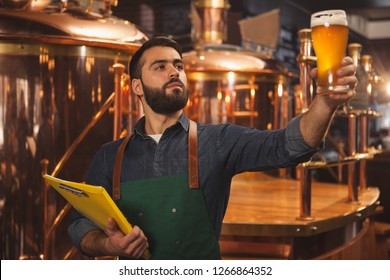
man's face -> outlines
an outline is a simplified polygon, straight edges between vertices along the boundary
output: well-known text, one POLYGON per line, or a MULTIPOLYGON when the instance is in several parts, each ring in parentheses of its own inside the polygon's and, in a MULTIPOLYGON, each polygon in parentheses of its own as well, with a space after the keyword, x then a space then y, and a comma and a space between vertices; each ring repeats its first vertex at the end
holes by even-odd
POLYGON ((146 103, 150 106, 153 111, 160 114, 170 114, 178 111, 184 108, 187 103, 188 99, 188 89, 181 82, 178 78, 173 78, 170 80, 160 88, 155 88, 146 86, 141 79, 142 84, 146 103), (172 83, 182 84, 180 88, 173 88, 169 94, 167 90, 172 83))
POLYGON ((178 53, 173 49, 169 47, 154 47, 145 51, 143 56, 144 62, 142 69, 142 76, 141 81, 146 103, 150 106, 153 111, 160 114, 168 114, 176 112, 184 108, 187 103, 188 99, 187 79, 184 70, 184 64, 178 53))

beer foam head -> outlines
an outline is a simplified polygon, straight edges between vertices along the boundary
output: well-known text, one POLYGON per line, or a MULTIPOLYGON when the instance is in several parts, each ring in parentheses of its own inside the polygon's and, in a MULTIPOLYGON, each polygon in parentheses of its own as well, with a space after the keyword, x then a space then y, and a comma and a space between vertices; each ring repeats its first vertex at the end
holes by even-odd
POLYGON ((333 25, 348 25, 347 23, 346 14, 344 10, 327 10, 323 11, 317 12, 311 15, 311 27, 319 26, 326 25, 324 26, 333 25))

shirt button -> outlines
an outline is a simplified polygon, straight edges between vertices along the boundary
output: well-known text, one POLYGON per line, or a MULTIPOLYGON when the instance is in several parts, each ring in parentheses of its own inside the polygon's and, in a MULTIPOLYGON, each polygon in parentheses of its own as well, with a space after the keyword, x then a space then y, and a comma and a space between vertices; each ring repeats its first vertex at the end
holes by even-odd
POLYGON ((180 246, 181 242, 180 240, 176 240, 176 245, 179 246, 180 246))
POLYGON ((172 211, 174 213, 176 213, 176 208, 173 208, 172 211))
POLYGON ((142 217, 143 215, 142 211, 141 213, 140 211, 138 214, 139 217, 142 217))

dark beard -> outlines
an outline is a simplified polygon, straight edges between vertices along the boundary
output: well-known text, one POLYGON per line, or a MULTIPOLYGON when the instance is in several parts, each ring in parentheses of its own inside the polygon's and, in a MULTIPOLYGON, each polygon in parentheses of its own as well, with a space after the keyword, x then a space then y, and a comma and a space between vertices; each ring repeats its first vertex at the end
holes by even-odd
POLYGON ((170 114, 178 111, 182 109, 186 106, 188 99, 188 90, 184 85, 182 90, 177 88, 174 89, 171 94, 167 94, 166 91, 168 85, 174 82, 181 82, 179 78, 174 78, 164 84, 162 88, 154 88, 146 86, 141 80, 142 85, 146 102, 150 107, 153 111, 159 114, 170 114))

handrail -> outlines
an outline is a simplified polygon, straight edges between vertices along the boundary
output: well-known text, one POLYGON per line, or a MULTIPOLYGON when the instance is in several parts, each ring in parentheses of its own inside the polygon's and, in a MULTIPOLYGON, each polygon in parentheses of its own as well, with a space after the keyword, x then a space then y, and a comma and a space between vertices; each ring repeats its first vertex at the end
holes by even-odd
POLYGON ((114 101, 115 96, 115 92, 113 92, 106 101, 103 105, 101 109, 95 115, 91 121, 88 125, 74 141, 71 145, 67 150, 59 161, 51 174, 52 176, 56 176, 62 168, 64 164, 73 153, 80 143, 85 137, 87 134, 101 117, 105 111, 107 111, 114 101))
MULTIPOLYGON (((338 179, 338 174, 329 166, 325 166, 325 167, 331 176, 337 181, 339 178, 338 179)), ((317 153, 316 155, 319 159, 320 162, 324 162, 326 161, 325 156, 324 157, 321 153, 317 153)))
POLYGON ((71 208, 71 204, 69 203, 67 203, 61 210, 54 220, 50 228, 49 228, 45 234, 45 239, 49 239, 49 238, 51 234, 56 228, 58 224, 62 221, 65 216, 69 211, 71 208))
POLYGON ((69 260, 77 251, 76 247, 73 246, 65 255, 63 259, 65 260, 69 260))
POLYGON ((299 164, 298 167, 312 169, 316 169, 329 167, 343 165, 353 162, 356 162, 365 159, 371 159, 373 158, 375 154, 377 154, 381 153, 381 150, 374 150, 370 151, 372 152, 355 154, 354 156, 347 156, 341 159, 332 161, 310 161, 299 164))
MULTIPOLYGON (((347 156, 338 160, 330 161, 310 161, 303 163, 299 164, 297 167, 301 169, 300 200, 300 216, 296 219, 307 220, 312 220, 315 218, 311 216, 311 177, 310 173, 310 169, 329 168, 333 166, 349 165, 354 163, 360 161, 371 159, 377 154, 381 153, 383 151, 376 149, 372 149, 365 153, 359 153, 352 156, 347 156)), ((357 199, 352 199, 351 195, 357 196, 357 183, 352 190, 350 186, 348 186, 348 201, 352 203, 357 203, 357 199)))

